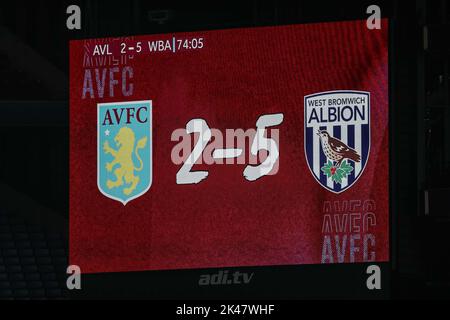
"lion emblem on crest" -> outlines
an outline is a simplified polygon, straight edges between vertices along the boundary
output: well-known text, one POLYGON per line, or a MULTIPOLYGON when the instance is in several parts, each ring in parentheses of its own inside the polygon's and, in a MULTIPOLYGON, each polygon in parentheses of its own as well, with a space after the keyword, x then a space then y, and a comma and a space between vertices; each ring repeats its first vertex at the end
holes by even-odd
POLYGON ((114 138, 114 141, 118 149, 116 150, 110 146, 109 141, 105 141, 103 145, 104 154, 111 154, 114 158, 111 162, 106 163, 106 170, 111 173, 114 169, 115 181, 108 179, 106 185, 108 189, 118 188, 124 185, 131 185, 122 190, 123 194, 128 196, 135 190, 140 180, 139 176, 135 175, 135 172, 141 172, 144 166, 143 162, 139 154, 139 150, 145 148, 147 141, 147 135, 142 138, 135 144, 136 139, 134 131, 128 127, 122 127, 114 138), (139 167, 134 167, 133 156, 133 152, 139 163, 139 167), (115 169, 113 168, 118 165, 120 166, 115 169))

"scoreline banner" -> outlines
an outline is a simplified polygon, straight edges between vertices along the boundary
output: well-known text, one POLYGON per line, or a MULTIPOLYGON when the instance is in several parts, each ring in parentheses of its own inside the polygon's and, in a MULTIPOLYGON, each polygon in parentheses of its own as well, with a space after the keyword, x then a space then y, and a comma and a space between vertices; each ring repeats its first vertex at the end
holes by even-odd
POLYGON ((80 266, 83 273, 251 266, 375 262, 389 261, 388 21, 383 19, 381 30, 368 30, 365 21, 357 21, 240 29, 74 41, 70 42, 70 263, 80 266))

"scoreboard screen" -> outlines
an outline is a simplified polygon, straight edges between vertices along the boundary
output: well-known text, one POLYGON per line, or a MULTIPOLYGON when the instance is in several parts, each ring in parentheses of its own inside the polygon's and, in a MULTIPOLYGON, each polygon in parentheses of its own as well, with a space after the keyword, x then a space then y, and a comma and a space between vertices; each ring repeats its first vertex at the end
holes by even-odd
POLYGON ((70 264, 79 265, 83 273, 255 266, 387 262, 389 256, 388 20, 382 20, 382 29, 368 30, 365 21, 356 21, 265 27, 70 41, 70 264))

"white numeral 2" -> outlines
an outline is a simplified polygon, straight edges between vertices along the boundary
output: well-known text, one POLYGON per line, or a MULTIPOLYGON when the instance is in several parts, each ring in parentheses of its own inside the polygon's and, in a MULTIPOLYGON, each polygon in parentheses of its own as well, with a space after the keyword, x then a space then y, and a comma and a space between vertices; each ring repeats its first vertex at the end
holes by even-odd
POLYGON ((205 120, 201 119, 191 119, 186 126, 186 132, 189 134, 196 133, 200 134, 198 141, 195 146, 192 152, 178 172, 176 178, 177 184, 196 184, 207 178, 209 172, 205 171, 191 171, 192 168, 196 161, 199 159, 211 138, 212 134, 210 129, 205 120))

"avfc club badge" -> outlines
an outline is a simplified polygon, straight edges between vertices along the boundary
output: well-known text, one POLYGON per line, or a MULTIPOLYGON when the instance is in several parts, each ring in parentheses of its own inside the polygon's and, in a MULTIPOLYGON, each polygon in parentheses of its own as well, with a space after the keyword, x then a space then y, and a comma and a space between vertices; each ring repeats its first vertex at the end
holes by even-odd
POLYGON ((370 151, 370 93, 359 91, 329 91, 305 96, 304 101, 304 135, 305 139, 304 143, 307 162, 311 172, 318 183, 331 192, 340 193, 353 186, 362 174, 367 163, 370 151))
POLYGON ((103 103, 98 104, 97 132, 98 136, 98 142, 97 151, 98 155, 97 172, 98 178, 97 182, 100 192, 107 197, 120 202, 125 205, 130 201, 139 197, 148 191, 152 183, 152 101, 137 101, 135 102, 103 103))

